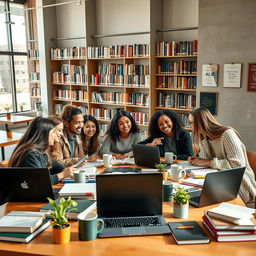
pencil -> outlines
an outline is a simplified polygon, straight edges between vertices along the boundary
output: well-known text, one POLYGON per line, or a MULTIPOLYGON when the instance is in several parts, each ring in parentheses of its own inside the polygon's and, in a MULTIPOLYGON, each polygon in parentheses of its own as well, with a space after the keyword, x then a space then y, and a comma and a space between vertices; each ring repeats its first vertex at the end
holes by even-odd
POLYGON ((176 229, 194 229, 194 226, 178 226, 180 227, 176 227, 176 229))
POLYGON ((195 179, 204 179, 206 177, 204 176, 194 176, 195 179))

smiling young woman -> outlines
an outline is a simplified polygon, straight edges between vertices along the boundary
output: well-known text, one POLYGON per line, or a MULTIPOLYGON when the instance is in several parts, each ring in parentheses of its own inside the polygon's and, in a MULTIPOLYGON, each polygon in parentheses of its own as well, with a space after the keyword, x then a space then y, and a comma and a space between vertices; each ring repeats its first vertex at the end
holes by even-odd
POLYGON ((104 140, 100 151, 100 155, 107 153, 112 153, 115 158, 119 159, 123 159, 127 157, 131 157, 133 155, 132 150, 132 145, 138 143, 141 139, 140 132, 139 134, 139 129, 134 119, 130 114, 131 113, 121 110, 119 110, 114 116, 109 126, 104 140))
POLYGON ((149 126, 149 137, 145 140, 139 143, 154 146, 158 146, 160 152, 160 156, 163 157, 166 152, 172 152, 178 157, 176 158, 182 160, 186 160, 193 155, 191 137, 188 131, 187 131, 182 128, 182 124, 180 118, 173 112, 169 110, 161 110, 154 113, 151 119, 149 126))

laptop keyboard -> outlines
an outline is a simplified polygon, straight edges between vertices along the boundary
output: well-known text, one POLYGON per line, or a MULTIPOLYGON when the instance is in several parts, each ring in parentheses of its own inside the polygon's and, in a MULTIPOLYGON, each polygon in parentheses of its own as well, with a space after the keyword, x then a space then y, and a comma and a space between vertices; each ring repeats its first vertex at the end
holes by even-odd
POLYGON ((131 227, 150 226, 158 226, 162 225, 162 223, 158 217, 127 217, 125 218, 113 218, 103 219, 104 221, 104 227, 107 228, 114 228, 131 227))

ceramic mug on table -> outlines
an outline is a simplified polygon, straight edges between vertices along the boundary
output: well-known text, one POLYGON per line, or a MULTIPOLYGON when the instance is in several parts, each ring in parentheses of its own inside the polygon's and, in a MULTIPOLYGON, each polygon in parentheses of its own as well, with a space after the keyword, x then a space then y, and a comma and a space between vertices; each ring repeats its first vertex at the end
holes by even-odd
POLYGON ((108 168, 112 167, 112 163, 113 159, 112 154, 103 154, 103 161, 104 167, 108 168))
POLYGON ((91 212, 86 215, 85 215, 82 213, 78 215, 79 233, 79 239, 83 241, 89 241, 93 240, 97 238, 97 234, 101 232, 103 230, 104 226, 104 221, 101 219, 97 217, 99 216, 95 213, 91 212))
POLYGON ((165 161, 168 165, 169 164, 173 163, 173 160, 177 160, 177 156, 172 152, 165 152, 165 161))
POLYGON ((74 174, 74 182, 77 183, 86 183, 86 179, 87 179, 86 175, 86 171, 84 170, 75 170, 73 174, 74 174))
POLYGON ((171 164, 170 175, 171 179, 174 181, 179 181, 179 180, 184 178, 186 174, 186 172, 183 168, 182 170, 182 165, 178 164, 173 164, 172 166, 171 164))

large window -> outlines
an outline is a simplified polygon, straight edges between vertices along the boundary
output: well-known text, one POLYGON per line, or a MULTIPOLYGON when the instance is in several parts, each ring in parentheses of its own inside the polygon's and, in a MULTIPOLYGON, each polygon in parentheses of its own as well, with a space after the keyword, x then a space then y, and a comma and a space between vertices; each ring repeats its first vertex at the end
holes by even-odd
POLYGON ((26 37, 25 23, 24 10, 24 6, 20 4, 10 3, 7 1, 0 1, 0 29, 1 33, 0 38, 0 113, 13 112, 17 112, 21 110, 30 110, 31 108, 30 100, 28 68, 26 37))

